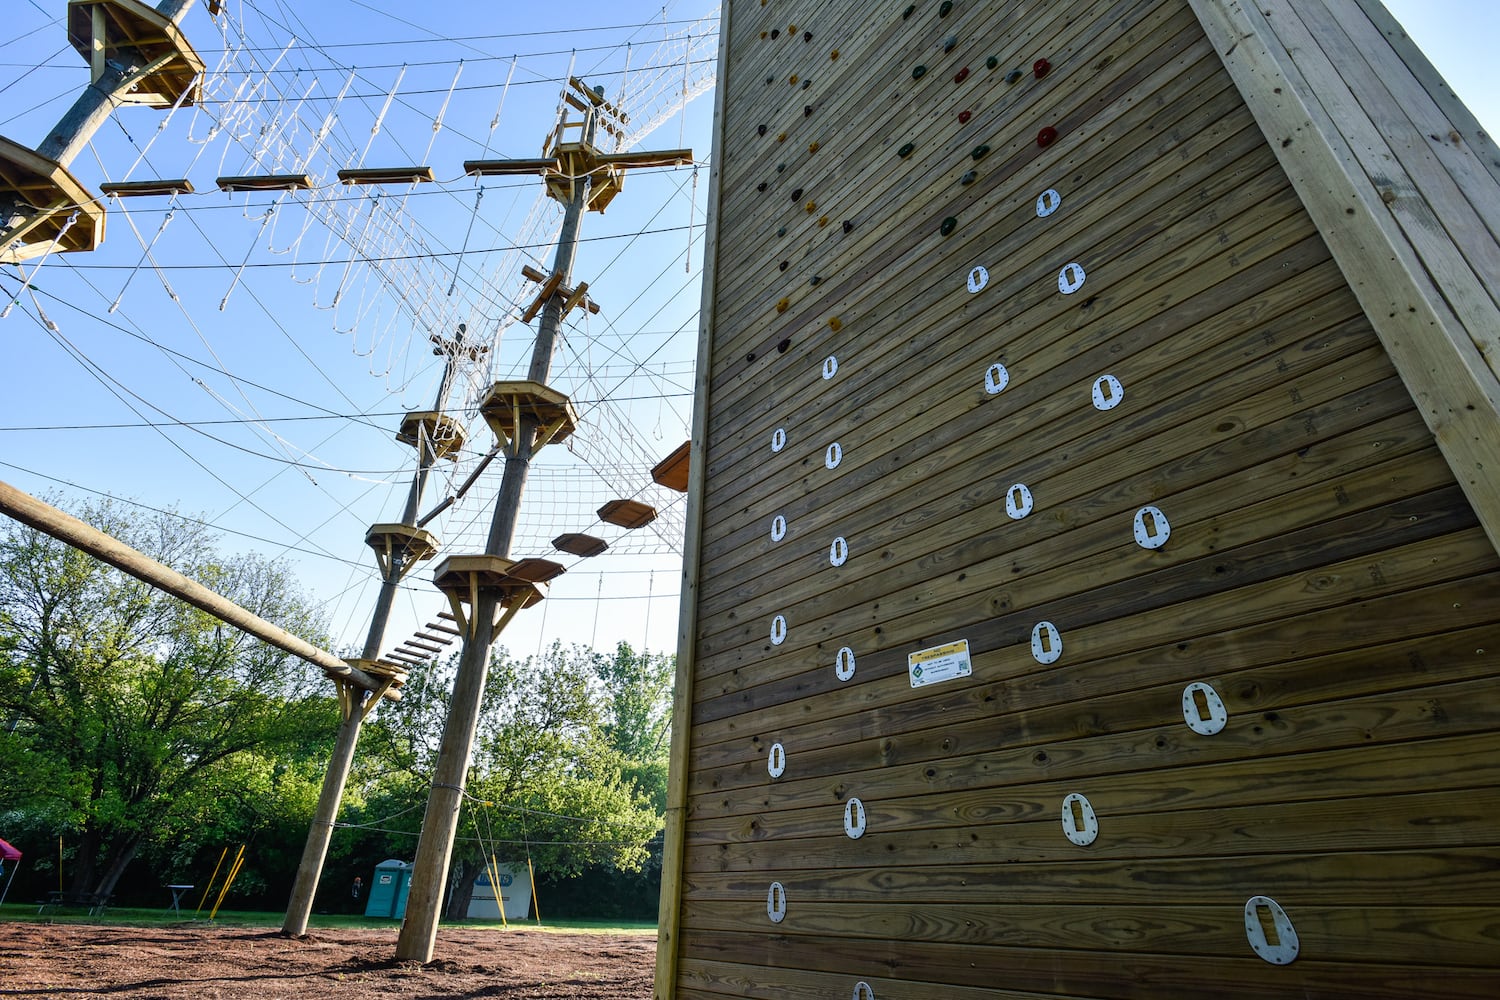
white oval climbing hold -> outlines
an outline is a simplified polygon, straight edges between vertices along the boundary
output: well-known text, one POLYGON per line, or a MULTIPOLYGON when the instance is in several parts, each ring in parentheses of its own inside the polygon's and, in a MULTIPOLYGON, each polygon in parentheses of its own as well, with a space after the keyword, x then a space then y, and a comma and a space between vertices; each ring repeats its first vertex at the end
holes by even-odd
POLYGON ((1300 943, 1292 922, 1282 907, 1271 898, 1264 896, 1253 896, 1245 903, 1244 915, 1247 938, 1253 951, 1266 962, 1279 965, 1289 964, 1297 958, 1300 950, 1300 943))
POLYGON ((1096 379, 1092 387, 1092 399, 1094 407, 1101 411, 1108 411, 1118 406, 1123 399, 1123 387, 1119 379, 1112 375, 1103 375, 1096 379))
POLYGON ((875 994, 872 987, 864 981, 859 981, 855 986, 852 993, 851 1000, 875 1000, 875 994))
POLYGON ((830 355, 824 360, 822 368, 822 378, 825 380, 830 380, 837 374, 838 368, 838 361, 836 356, 830 355))
POLYGON ((1003 364, 996 362, 989 366, 985 375, 985 389, 988 394, 993 395, 1003 392, 1008 385, 1010 377, 1007 369, 1003 364))
POLYGON ((829 555, 830 562, 832 566, 837 567, 842 566, 846 561, 848 557, 848 542, 841 536, 834 539, 830 546, 829 555))
POLYGON ((1142 548, 1153 549, 1161 548, 1169 539, 1171 531, 1167 518, 1159 508, 1148 505, 1137 511, 1134 520, 1134 538, 1142 548))
POLYGON ((1051 664, 1059 659, 1062 651, 1062 638, 1059 631, 1054 624, 1048 621, 1041 621, 1033 628, 1031 639, 1031 649, 1033 657, 1041 664, 1051 664))
POLYGON ((773 433, 771 441, 771 446, 773 453, 778 453, 786 446, 787 436, 785 429, 778 427, 773 433))
POLYGON ((843 455, 841 446, 837 441, 828 446, 825 455, 825 466, 830 470, 835 469, 841 462, 843 455))
POLYGON ((1075 261, 1066 265, 1060 272, 1058 278, 1058 288, 1064 294, 1072 294, 1081 288, 1085 283, 1086 275, 1082 266, 1075 261))
POLYGON ((770 629, 770 640, 773 645, 780 645, 785 641, 788 629, 786 618, 782 615, 778 614, 773 619, 770 629))
POLYGON ((976 293, 982 290, 988 284, 989 274, 986 268, 981 265, 977 265, 969 271, 967 279, 967 288, 970 293, 976 293))
POLYGON ((785 887, 779 882, 772 882, 769 888, 767 899, 767 914, 772 923, 779 923, 783 921, 787 911, 787 899, 785 887))
POLYGON ((1007 491, 1005 504, 1007 515, 1014 520, 1024 519, 1033 510, 1033 499, 1031 491, 1025 484, 1018 483, 1012 485, 1007 491))
POLYGON ((773 542, 780 542, 786 536, 787 530, 787 523, 784 515, 776 515, 773 519, 771 527, 771 538, 773 542))
POLYGON ((1062 809, 1062 823, 1065 834, 1070 841, 1079 846, 1088 846, 1097 839, 1099 828, 1096 814, 1088 799, 1080 793, 1072 793, 1064 798, 1062 809))
POLYGON ((768 773, 773 779, 781 777, 786 767, 786 752, 783 744, 776 742, 770 749, 768 760, 768 773))
POLYGON ((840 648, 837 654, 835 664, 836 675, 840 681, 846 682, 854 676, 856 668, 856 659, 852 648, 846 646, 840 648))
POLYGON ((1206 682, 1195 682, 1184 689, 1182 696, 1182 710, 1185 722, 1194 732, 1203 735, 1214 735, 1223 730, 1227 722, 1227 709, 1222 699, 1214 688, 1206 682))
POLYGON ((1062 196, 1054 189, 1047 189, 1039 195, 1036 201, 1036 215, 1040 218, 1048 217, 1057 211, 1062 202, 1062 196))
POLYGON ((844 828, 847 836, 853 839, 858 839, 863 836, 866 828, 866 816, 864 807, 860 799, 852 796, 846 803, 844 814, 844 828))

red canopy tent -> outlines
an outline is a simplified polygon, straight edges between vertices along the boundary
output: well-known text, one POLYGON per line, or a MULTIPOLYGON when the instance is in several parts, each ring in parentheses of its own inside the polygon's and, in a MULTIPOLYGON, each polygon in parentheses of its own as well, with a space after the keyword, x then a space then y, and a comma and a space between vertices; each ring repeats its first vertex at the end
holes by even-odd
MULTIPOLYGON (((18 862, 22 856, 20 851, 4 840, 0 838, 0 873, 3 873, 6 862, 18 862)), ((0 902, 2 904, 8 891, 10 883, 13 879, 18 865, 12 867, 9 876, 6 881, 4 889, 0 891, 0 902)))

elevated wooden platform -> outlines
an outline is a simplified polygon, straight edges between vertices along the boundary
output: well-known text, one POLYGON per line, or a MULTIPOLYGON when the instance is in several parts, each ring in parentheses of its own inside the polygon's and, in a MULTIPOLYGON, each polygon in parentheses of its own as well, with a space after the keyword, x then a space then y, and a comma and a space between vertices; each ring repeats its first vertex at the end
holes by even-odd
POLYGON ((627 499, 617 499, 607 503, 596 511, 602 521, 628 529, 640 528, 652 522, 658 516, 655 508, 643 502, 627 499))
POLYGON ((376 523, 368 529, 365 542, 374 550, 383 578, 389 579, 396 555, 400 555, 400 574, 397 579, 403 578, 417 563, 431 558, 438 552, 439 544, 435 535, 423 529, 400 523, 376 523))
POLYGON ((106 209, 101 201, 64 167, 11 140, 0 136, 0 196, 9 196, 20 204, 21 221, 0 233, 0 263, 16 263, 52 252, 80 252, 93 250, 104 238, 106 209))
POLYGON ((582 557, 592 557, 604 553, 609 547, 606 540, 589 535, 578 533, 570 533, 561 535, 553 539, 552 544, 557 550, 582 557))
POLYGON ((434 568, 433 585, 448 597, 453 616, 462 632, 472 634, 473 623, 469 613, 479 602, 482 594, 488 593, 495 598, 497 606, 506 612, 502 620, 507 620, 516 612, 539 603, 546 595, 545 584, 512 576, 512 570, 518 565, 517 561, 494 555, 479 554, 449 556, 434 568))
POLYGON ((667 488, 680 492, 687 492, 688 488, 691 444, 690 440, 683 443, 653 468, 651 473, 653 481, 667 488))
POLYGON ((434 457, 438 459, 456 459, 466 440, 466 433, 461 422, 449 415, 440 411, 421 410, 408 412, 403 419, 395 440, 419 449, 424 441, 433 449, 434 457))
POLYGON ((577 417, 567 395, 535 382, 517 381, 495 382, 480 403, 480 412, 497 437, 509 451, 520 436, 523 419, 529 419, 538 426, 532 447, 538 450, 547 444, 560 443, 575 432, 577 417))
POLYGON ((73 47, 90 65, 92 80, 99 80, 109 62, 118 62, 121 49, 135 50, 144 58, 145 64, 132 81, 133 87, 119 99, 125 102, 161 109, 195 104, 201 96, 200 78, 205 66, 179 28, 172 20, 139 0, 70 0, 68 8, 68 38, 73 47))

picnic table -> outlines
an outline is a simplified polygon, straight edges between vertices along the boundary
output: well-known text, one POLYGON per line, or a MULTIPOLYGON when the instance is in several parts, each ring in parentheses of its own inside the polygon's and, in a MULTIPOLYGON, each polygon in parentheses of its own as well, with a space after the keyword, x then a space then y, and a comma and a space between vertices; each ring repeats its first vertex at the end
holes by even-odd
POLYGON ((179 884, 166 886, 171 892, 172 896, 170 910, 180 915, 180 908, 179 904, 183 895, 195 887, 190 884, 179 884))
POLYGON ((100 916, 105 912, 112 898, 111 894, 88 893, 54 890, 48 893, 47 899, 39 902, 38 914, 47 913, 66 908, 85 908, 90 916, 100 916))

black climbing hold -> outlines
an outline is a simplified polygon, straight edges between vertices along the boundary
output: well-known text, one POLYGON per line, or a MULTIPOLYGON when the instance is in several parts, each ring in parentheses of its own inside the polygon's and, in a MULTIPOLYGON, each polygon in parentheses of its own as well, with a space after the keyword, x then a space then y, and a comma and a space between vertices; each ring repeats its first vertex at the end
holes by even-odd
POLYGON ((812 33, 809 31, 805 31, 803 34, 803 38, 804 42, 811 42, 812 38, 812 33))
POLYGON ((777 165, 777 172, 779 173, 784 171, 786 167, 786 163, 782 163, 777 165))
POLYGON ((953 7, 952 0, 946 0, 939 6, 939 17, 945 17, 952 11, 953 7))
POLYGON ((791 340, 788 338, 780 341, 777 346, 778 353, 785 353, 791 345, 791 340))
POLYGON ((847 234, 847 233, 851 232, 854 227, 854 223, 850 220, 845 220, 842 224, 843 232, 847 234))
POLYGON ((972 184, 977 178, 977 171, 971 170, 962 175, 961 184, 966 186, 972 184))
POLYGON ((810 79, 802 81, 802 89, 807 90, 810 86, 811 82, 810 79))
POLYGON ((772 29, 770 32, 770 36, 773 40, 779 37, 780 32, 779 28, 777 29, 772 29))
POLYGON ((783 272, 787 270, 789 266, 789 261, 782 261, 779 265, 779 270, 783 272))
POLYGON ((951 52, 957 45, 957 36, 949 36, 944 42, 943 50, 945 54, 951 52))
POLYGON ((1006 74, 1005 81, 1008 84, 1014 84, 1022 78, 1023 74, 1021 70, 1017 69, 1013 69, 1006 74))
POLYGON ((914 151, 915 147, 913 143, 909 142, 900 147, 898 151, 898 155, 903 158, 907 157, 914 151))
POLYGON ((768 186, 767 182, 763 181, 758 184, 757 189, 760 192, 764 192, 768 186))
POLYGON ((971 157, 976 161, 980 160, 990 151, 990 147, 984 143, 975 147, 971 152, 971 157))
POLYGON ((955 217, 945 217, 940 226, 940 231, 943 236, 950 235, 956 229, 957 221, 955 217))
POLYGON ((787 231, 785 227, 780 227, 777 232, 777 237, 784 237, 787 231))
POLYGON ((925 65, 918 65, 912 69, 912 77, 914 80, 922 78, 925 74, 927 70, 925 65))
POLYGON ((772 84, 774 81, 774 77, 770 77, 768 76, 765 80, 765 84, 768 85, 772 84))
POLYGON ((747 355, 746 359, 747 363, 754 361, 756 357, 755 353, 752 352, 747 355))
POLYGON ((766 124, 760 124, 757 129, 758 135, 763 136, 766 134, 768 130, 766 124))
POLYGON ((810 279, 810 284, 813 286, 819 285, 822 279, 819 275, 813 275, 810 279))
POLYGON ((795 202, 800 200, 803 190, 802 188, 796 188, 791 194, 791 200, 795 202))
POLYGON ((904 11, 902 15, 903 20, 907 19, 916 11, 916 4, 910 4, 904 11))
POLYGON ((997 69, 999 62, 998 57, 992 55, 986 59, 986 67, 991 70, 997 69))
POLYGON ((804 117, 810 117, 813 112, 813 107, 809 105, 810 106, 804 106, 804 117))

